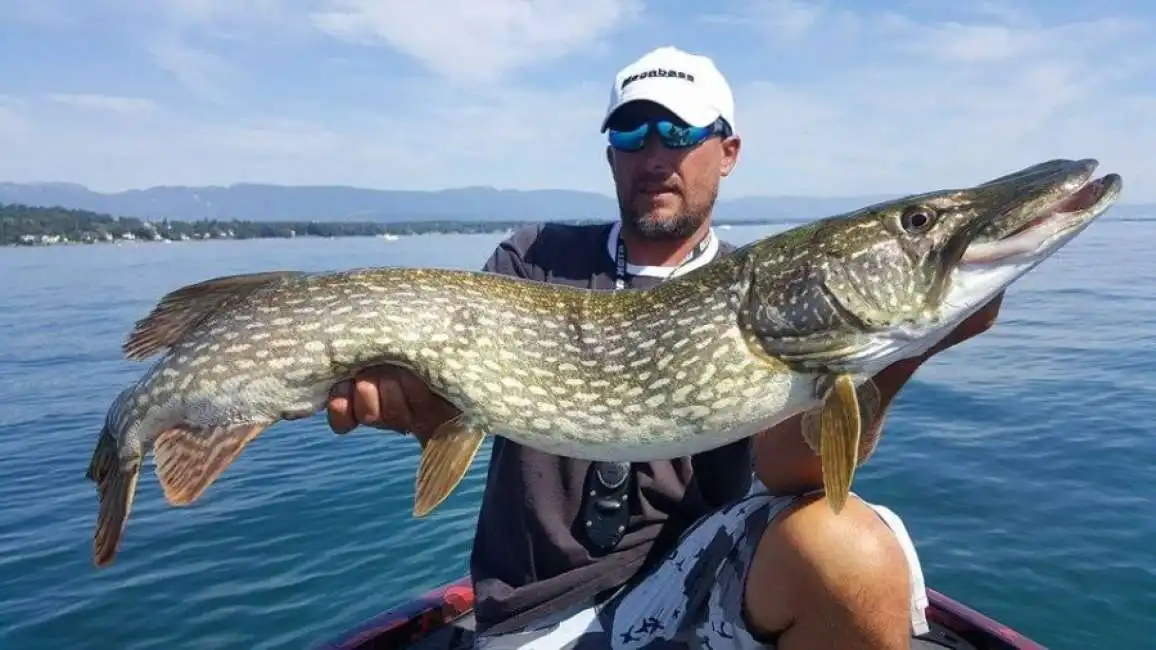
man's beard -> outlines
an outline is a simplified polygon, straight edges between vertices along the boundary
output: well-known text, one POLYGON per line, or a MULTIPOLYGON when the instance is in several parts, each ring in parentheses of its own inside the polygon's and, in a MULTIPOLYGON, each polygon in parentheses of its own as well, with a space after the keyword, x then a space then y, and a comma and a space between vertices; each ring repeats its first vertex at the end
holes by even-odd
POLYGON ((624 208, 620 210, 623 227, 643 238, 654 240, 672 240, 685 239, 693 236, 707 219, 713 204, 713 200, 711 205, 702 210, 684 211, 669 219, 647 215, 645 216, 636 209, 624 208))

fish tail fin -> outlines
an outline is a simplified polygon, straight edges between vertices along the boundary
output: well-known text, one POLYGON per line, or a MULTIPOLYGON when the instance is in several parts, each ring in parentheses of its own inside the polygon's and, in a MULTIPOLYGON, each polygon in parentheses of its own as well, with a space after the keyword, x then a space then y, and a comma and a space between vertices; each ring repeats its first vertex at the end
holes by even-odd
POLYGON ((99 503, 99 508, 94 535, 93 558, 95 566, 102 567, 112 563, 118 550, 132 506, 140 471, 140 461, 125 465, 119 455, 117 441, 106 426, 101 432, 86 474, 87 479, 96 483, 99 503))

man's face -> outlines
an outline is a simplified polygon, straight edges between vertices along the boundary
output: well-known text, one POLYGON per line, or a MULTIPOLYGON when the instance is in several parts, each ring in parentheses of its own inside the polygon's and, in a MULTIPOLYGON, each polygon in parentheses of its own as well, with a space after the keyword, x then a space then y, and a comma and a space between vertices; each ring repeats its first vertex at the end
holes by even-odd
MULTIPOLYGON (((720 179, 730 173, 737 161, 740 143, 737 135, 724 139, 717 135, 696 146, 668 150, 652 127, 642 150, 632 152, 622 151, 608 146, 607 155, 614 179, 624 226, 645 237, 660 239, 684 238, 693 234, 709 217, 717 196, 720 179)), ((630 130, 650 120, 670 120, 679 125, 686 125, 666 109, 652 103, 636 102, 620 108, 609 123, 612 129, 630 130)))

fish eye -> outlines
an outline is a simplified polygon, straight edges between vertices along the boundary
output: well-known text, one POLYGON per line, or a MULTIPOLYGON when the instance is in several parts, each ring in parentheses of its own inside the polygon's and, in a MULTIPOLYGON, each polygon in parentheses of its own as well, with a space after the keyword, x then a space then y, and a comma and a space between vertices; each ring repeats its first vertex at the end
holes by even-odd
POLYGON ((924 206, 913 206, 904 210, 900 217, 900 223, 905 232, 912 234, 918 234, 927 231, 933 223, 936 215, 931 209, 924 206))

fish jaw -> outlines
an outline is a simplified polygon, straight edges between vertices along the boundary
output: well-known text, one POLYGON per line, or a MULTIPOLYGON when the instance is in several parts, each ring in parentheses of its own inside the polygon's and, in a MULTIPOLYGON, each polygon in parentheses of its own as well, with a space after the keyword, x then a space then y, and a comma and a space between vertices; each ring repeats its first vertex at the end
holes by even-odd
POLYGON ((1112 206, 1118 199, 1122 191, 1122 177, 1113 173, 1084 183, 1069 194, 1035 214, 1021 216, 1018 221, 1005 225, 998 238, 973 242, 964 252, 958 271, 967 272, 971 269, 998 265, 1020 269, 1030 269, 1063 247, 1112 206))
POLYGON ((976 243, 969 247, 952 275, 951 286, 942 306, 943 317, 952 324, 961 321, 1006 288, 1071 242, 1117 201, 1122 189, 1121 176, 1109 174, 1083 186, 1080 190, 1031 221, 1027 226, 1000 240, 976 243))

